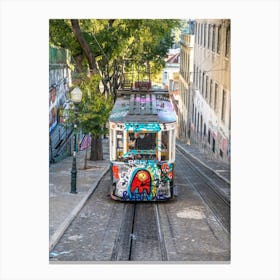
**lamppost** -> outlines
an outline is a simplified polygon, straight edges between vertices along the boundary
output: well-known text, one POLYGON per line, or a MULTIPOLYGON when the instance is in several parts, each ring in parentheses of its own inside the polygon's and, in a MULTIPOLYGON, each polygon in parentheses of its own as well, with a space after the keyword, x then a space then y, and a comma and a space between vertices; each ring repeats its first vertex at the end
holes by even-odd
POLYGON ((72 193, 76 194, 77 192, 76 188, 77 176, 76 160, 77 146, 77 123, 78 109, 78 105, 81 101, 82 97, 82 92, 79 87, 75 87, 73 91, 71 93, 71 99, 74 105, 75 114, 74 127, 74 144, 73 157, 71 175, 71 189, 70 193, 72 193))

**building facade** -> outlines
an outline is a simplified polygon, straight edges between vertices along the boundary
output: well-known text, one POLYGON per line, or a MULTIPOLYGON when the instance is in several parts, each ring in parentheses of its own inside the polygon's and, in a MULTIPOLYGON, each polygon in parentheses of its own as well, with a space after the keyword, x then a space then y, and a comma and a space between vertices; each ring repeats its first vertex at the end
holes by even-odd
POLYGON ((162 83, 165 89, 172 91, 174 91, 178 89, 178 81, 180 62, 180 49, 178 48, 176 49, 170 49, 169 52, 168 56, 166 60, 166 65, 164 69, 163 70, 162 83))
POLYGON ((50 47, 49 50, 49 106, 49 131, 51 132, 55 127, 59 121, 58 111, 60 107, 62 107, 68 98, 69 90, 69 86, 71 82, 71 71, 67 65, 67 61, 70 60, 70 56, 69 51, 53 47, 50 47))
POLYGON ((71 78, 72 74, 69 68, 70 53, 66 50, 54 47, 50 47, 49 50, 49 163, 57 162, 67 156, 71 155, 73 147, 72 139, 70 139, 72 132, 72 127, 65 126, 63 123, 63 118, 62 114, 63 110, 68 103, 66 102, 69 98, 69 91, 71 83, 71 78))
POLYGON ((181 45, 180 57, 181 57, 180 69, 179 80, 179 92, 180 92, 178 100, 178 135, 179 139, 189 141, 190 135, 190 114, 192 99, 191 95, 193 80, 193 75, 192 71, 193 67, 194 51, 194 22, 189 21, 188 27, 182 31, 180 43, 181 45))
POLYGON ((198 143, 214 157, 230 162, 230 119, 231 111, 230 107, 231 93, 231 84, 230 75, 231 71, 230 20, 226 19, 203 19, 194 21, 194 32, 193 37, 188 36, 182 37, 181 50, 187 54, 187 58, 190 58, 189 62, 181 60, 182 62, 180 74, 182 107, 180 104, 181 117, 183 119, 179 123, 182 136, 187 136, 188 141, 198 143), (193 48, 184 46, 193 38, 193 48))

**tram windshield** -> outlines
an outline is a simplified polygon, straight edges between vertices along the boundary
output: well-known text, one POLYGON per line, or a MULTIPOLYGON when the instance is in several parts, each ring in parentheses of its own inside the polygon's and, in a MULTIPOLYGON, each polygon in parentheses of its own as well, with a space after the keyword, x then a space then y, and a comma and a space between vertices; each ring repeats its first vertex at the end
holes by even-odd
POLYGON ((128 149, 126 155, 129 157, 131 157, 139 159, 155 159, 156 155, 156 143, 157 135, 158 134, 149 132, 150 133, 129 133, 128 136, 128 149))
POLYGON ((129 133, 128 150, 152 150, 156 148, 156 133, 129 133))
MULTIPOLYGON (((111 153, 111 159, 113 160, 124 161, 132 159, 151 160, 156 160, 156 159, 165 161, 168 160, 174 160, 175 158, 175 140, 175 133, 173 130, 157 132, 156 131, 140 132, 127 132, 120 130, 116 130, 115 134, 115 138, 111 138, 112 144, 113 149, 111 153)), ((113 133, 110 134, 113 135, 113 133)))

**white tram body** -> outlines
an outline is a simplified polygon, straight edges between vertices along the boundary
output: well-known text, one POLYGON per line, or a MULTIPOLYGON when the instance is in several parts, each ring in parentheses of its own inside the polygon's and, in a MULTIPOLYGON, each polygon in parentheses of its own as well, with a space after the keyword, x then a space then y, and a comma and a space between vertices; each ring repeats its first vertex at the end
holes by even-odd
POLYGON ((167 200, 173 198, 175 189, 174 182, 175 140, 176 116, 167 91, 131 91, 120 92, 112 111, 109 120, 111 176, 112 180, 111 198, 123 201, 158 201, 167 200))

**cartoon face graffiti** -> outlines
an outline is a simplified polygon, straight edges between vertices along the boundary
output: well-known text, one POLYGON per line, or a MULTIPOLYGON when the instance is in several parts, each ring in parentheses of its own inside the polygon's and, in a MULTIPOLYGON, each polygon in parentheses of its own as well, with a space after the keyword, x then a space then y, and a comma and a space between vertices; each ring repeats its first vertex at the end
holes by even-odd
POLYGON ((138 193, 141 194, 145 192, 145 190, 147 194, 150 194, 151 190, 151 177, 148 171, 144 170, 141 170, 137 171, 132 180, 131 187, 131 193, 134 193, 137 189, 138 191, 138 193))
POLYGON ((168 173, 170 170, 170 168, 168 164, 167 163, 163 163, 161 167, 162 172, 164 173, 168 173))
POLYGON ((148 176, 147 171, 142 171, 144 170, 140 171, 137 173, 137 177, 141 182, 145 182, 148 178, 148 176))

